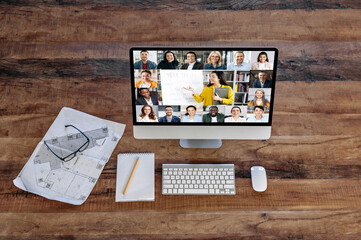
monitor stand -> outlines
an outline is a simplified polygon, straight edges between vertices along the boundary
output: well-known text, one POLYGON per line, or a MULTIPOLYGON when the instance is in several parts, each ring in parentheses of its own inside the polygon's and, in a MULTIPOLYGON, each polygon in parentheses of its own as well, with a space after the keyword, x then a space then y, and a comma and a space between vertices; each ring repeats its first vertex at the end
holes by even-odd
POLYGON ((222 144, 222 140, 220 139, 180 139, 180 146, 184 148, 220 148, 222 144))

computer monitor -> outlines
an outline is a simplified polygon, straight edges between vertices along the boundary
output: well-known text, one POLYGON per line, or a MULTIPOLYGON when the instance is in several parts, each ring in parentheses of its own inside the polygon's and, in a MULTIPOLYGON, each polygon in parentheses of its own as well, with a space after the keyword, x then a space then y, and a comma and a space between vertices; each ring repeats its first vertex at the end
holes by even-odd
POLYGON ((180 139, 181 147, 210 148, 221 146, 221 139, 270 139, 271 131, 275 89, 278 50, 273 47, 148 47, 131 47, 130 52, 130 63, 134 137, 140 139, 180 139))

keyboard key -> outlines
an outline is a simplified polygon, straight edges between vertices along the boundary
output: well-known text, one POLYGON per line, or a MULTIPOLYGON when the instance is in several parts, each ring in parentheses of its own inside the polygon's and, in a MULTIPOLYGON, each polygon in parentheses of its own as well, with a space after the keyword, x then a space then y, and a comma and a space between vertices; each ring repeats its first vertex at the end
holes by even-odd
POLYGON ((208 189, 184 189, 184 193, 189 194, 206 194, 208 193, 208 189))

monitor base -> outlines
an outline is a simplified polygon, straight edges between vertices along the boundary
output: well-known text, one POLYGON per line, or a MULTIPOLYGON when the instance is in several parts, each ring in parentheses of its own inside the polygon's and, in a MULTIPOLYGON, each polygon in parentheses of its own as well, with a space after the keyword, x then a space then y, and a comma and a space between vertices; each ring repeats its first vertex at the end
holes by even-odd
POLYGON ((222 145, 222 140, 220 139, 180 139, 180 146, 184 148, 220 148, 222 145))

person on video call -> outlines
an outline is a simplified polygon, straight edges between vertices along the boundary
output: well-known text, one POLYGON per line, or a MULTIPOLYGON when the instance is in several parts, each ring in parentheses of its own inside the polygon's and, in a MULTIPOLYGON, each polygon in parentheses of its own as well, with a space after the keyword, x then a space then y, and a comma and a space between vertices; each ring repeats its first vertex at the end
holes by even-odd
POLYGON ((182 122, 202 122, 202 117, 196 114, 196 110, 197 110, 195 106, 191 105, 189 105, 186 109, 187 113, 182 118, 182 122))
POLYGON ((248 106, 263 106, 265 108, 269 108, 270 106, 270 102, 266 99, 265 98, 265 94, 264 90, 260 89, 257 89, 255 92, 255 96, 253 100, 251 100, 248 104, 248 106))
POLYGON ((227 68, 221 61, 221 57, 222 57, 220 52, 218 51, 212 51, 209 55, 207 60, 207 64, 205 66, 204 64, 204 69, 209 70, 215 70, 217 69, 222 70, 226 70, 227 68))
POLYGON ((151 78, 151 71, 147 70, 143 70, 141 73, 141 76, 142 80, 136 82, 135 84, 135 88, 156 88, 158 87, 158 83, 156 81, 152 81, 151 78))
POLYGON ((246 119, 240 116, 241 112, 241 108, 237 106, 233 106, 235 107, 232 107, 231 112, 232 116, 225 118, 225 122, 246 122, 246 119))
POLYGON ((258 74, 258 78, 255 82, 254 80, 252 87, 255 88, 271 88, 272 86, 272 81, 268 79, 267 78, 267 73, 265 72, 259 72, 258 74))
POLYGON ((227 66, 227 70, 236 70, 249 71, 250 69, 250 64, 245 62, 244 61, 244 57, 245 57, 243 52, 241 51, 237 51, 234 56, 235 60, 234 62, 228 64, 227 66))
POLYGON ((210 122, 214 123, 215 122, 224 122, 225 116, 224 114, 220 113, 218 113, 218 107, 216 106, 212 106, 209 108, 209 112, 208 114, 204 114, 202 118, 202 122, 210 123, 210 122))
POLYGON ((266 52, 262 52, 258 54, 257 62, 253 63, 251 69, 252 70, 272 70, 273 68, 273 64, 269 62, 268 56, 266 52))
POLYGON ((179 63, 176 58, 175 54, 174 53, 170 51, 166 51, 164 54, 164 57, 162 61, 158 64, 157 68, 160 69, 176 69, 178 67, 179 63))
POLYGON ((254 109, 254 116, 250 117, 247 121, 248 122, 268 122, 268 117, 263 116, 264 110, 263 106, 255 106, 254 109))
POLYGON ((152 107, 150 105, 146 105, 142 107, 140 116, 138 116, 137 121, 138 122, 158 122, 158 121, 157 117, 156 117, 152 107))
POLYGON ((213 105, 213 101, 215 100, 220 102, 221 104, 228 105, 233 103, 233 93, 232 89, 227 83, 223 71, 213 71, 210 75, 210 83, 202 90, 201 94, 197 94, 194 89, 190 86, 188 88, 184 87, 185 90, 192 91, 193 95, 193 97, 198 103, 203 102, 204 105, 207 106, 213 105), (220 98, 217 93, 216 95, 215 92, 215 88, 227 88, 228 90, 228 97, 226 98, 220 98))
POLYGON ((199 62, 196 61, 197 58, 196 53, 192 52, 188 52, 186 55, 187 59, 187 63, 183 64, 181 68, 182 69, 192 70, 195 69, 203 69, 203 64, 199 62))
POLYGON ((140 55, 141 60, 134 63, 134 69, 144 69, 142 70, 149 69, 157 69, 157 65, 156 63, 149 60, 148 61, 149 52, 146 50, 141 50, 140 55))
POLYGON ((158 96, 154 95, 150 95, 149 89, 147 88, 142 88, 138 90, 140 91, 139 92, 140 96, 136 101, 136 105, 150 105, 150 106, 154 105, 158 105, 158 96))
POLYGON ((163 122, 167 123, 168 121, 168 123, 173 122, 180 122, 180 118, 176 116, 173 115, 173 108, 170 106, 166 106, 165 109, 165 113, 166 115, 160 118, 159 117, 159 122, 163 122))

